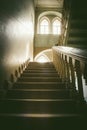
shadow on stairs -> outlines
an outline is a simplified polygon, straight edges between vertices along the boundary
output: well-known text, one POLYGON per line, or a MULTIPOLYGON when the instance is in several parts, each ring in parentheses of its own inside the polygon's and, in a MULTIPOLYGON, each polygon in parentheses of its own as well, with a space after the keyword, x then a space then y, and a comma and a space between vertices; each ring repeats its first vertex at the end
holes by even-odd
POLYGON ((78 111, 76 100, 72 98, 72 88, 69 87, 69 84, 62 82, 62 81, 55 68, 53 64, 54 63, 48 62, 50 63, 44 63, 30 62, 28 66, 24 71, 22 75, 18 79, 16 83, 14 83, 13 88, 8 90, 6 97, 6 98, 0 101, 0 129, 3 130, 8 130, 6 129, 13 130, 25 130, 29 129, 34 130, 56 130, 60 129, 62 130, 67 129, 69 130, 74 129, 72 130, 79 129, 84 129, 86 125, 86 118, 82 113, 78 111))

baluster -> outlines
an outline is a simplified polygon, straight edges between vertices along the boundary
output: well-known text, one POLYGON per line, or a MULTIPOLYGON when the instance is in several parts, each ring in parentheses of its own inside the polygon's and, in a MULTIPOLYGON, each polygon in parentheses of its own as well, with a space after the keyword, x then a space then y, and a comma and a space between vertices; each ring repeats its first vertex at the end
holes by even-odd
POLYGON ((71 86, 73 90, 72 93, 72 95, 70 95, 74 98, 76 98, 76 93, 77 95, 76 90, 76 88, 75 81, 76 83, 75 78, 75 71, 74 67, 73 60, 70 56, 69 59, 69 68, 70 74, 69 72, 70 76, 71 80, 70 78, 71 82, 71 85, 73 86, 71 86))
POLYGON ((75 89, 75 73, 73 64, 72 59, 73 58, 69 57, 69 62, 71 75, 71 82, 74 89, 75 89))
POLYGON ((84 68, 84 77, 86 85, 87 85, 87 63, 85 63, 84 68))
POLYGON ((59 67, 61 77, 63 80, 63 61, 62 63, 63 59, 62 61, 62 55, 60 53, 60 69, 59 67))
POLYGON ((19 71, 15 70, 15 81, 17 81, 18 77, 18 72, 19 71))
POLYGON ((63 75, 63 80, 66 81, 66 65, 63 53, 62 55, 62 63, 63 75))
POLYGON ((67 56, 65 54, 65 58, 66 68, 66 74, 67 80, 70 84, 70 79, 69 68, 69 64, 67 60, 67 56))
POLYGON ((77 79, 78 87, 78 92, 79 96, 78 94, 79 98, 80 101, 84 100, 83 91, 82 77, 82 74, 81 70, 80 61, 76 60, 75 61, 75 66, 77 79))

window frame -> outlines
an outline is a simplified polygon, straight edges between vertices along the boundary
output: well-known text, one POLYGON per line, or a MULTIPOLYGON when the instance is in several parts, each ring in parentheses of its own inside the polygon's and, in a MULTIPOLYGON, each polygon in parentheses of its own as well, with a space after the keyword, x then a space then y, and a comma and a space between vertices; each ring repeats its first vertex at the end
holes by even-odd
POLYGON ((49 34, 49 26, 50 23, 48 18, 46 17, 42 17, 44 18, 40 19, 39 26, 39 33, 42 34, 49 34), (41 23, 45 20, 46 20, 48 24, 48 25, 43 25, 45 24, 41 25, 41 23), (43 28, 42 30, 41 32, 41 28, 43 28))
POLYGON ((60 35, 61 34, 61 22, 57 17, 53 19, 52 24, 52 34, 56 35, 60 35), (55 25, 54 24, 55 20, 56 22, 57 20, 59 25, 55 25), (55 31, 56 29, 56 33, 55 31), (59 23, 60 23, 60 24, 59 24, 59 23))

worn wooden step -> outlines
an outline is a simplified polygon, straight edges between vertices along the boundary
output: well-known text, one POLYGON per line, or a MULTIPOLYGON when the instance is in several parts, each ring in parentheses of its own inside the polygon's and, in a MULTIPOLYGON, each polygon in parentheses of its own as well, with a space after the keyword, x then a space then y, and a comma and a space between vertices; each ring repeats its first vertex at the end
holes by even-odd
POLYGON ((17 80, 23 82, 51 82, 49 81, 54 82, 58 82, 62 80, 58 77, 21 77, 17 80))
POLYGON ((68 130, 79 130, 77 129, 81 130, 86 128, 86 122, 87 120, 77 114, 1 114, 0 117, 0 128, 1 126, 2 130, 6 130, 8 128, 10 130, 36 130, 36 129, 39 130, 50 130, 59 129, 64 130, 66 128, 68 130))
POLYGON ((49 90, 45 89, 42 90, 36 89, 27 90, 29 89, 25 90, 27 89, 11 89, 13 90, 9 90, 6 97, 9 98, 14 99, 12 98, 17 99, 30 99, 28 98, 32 99, 36 99, 34 98, 39 99, 51 99, 49 98, 54 99, 62 98, 60 99, 69 98, 70 98, 70 90, 62 89, 50 89, 52 90, 47 89, 49 90))
POLYGON ((55 71, 57 70, 53 67, 28 67, 24 70, 55 70, 55 71))
POLYGON ((58 77, 60 76, 56 73, 40 73, 42 72, 38 73, 32 73, 34 72, 28 73, 24 72, 21 76, 22 77, 31 77, 29 76, 34 77, 58 77))
POLYGON ((69 35, 70 36, 74 37, 75 36, 76 36, 79 37, 77 36, 81 37, 86 38, 87 34, 87 30, 85 29, 79 29, 81 28, 75 29, 74 28, 70 30, 69 35))
POLYGON ((68 99, 13 99, 15 100, 11 99, 7 99, 9 100, 4 100, 3 102, 3 99, 0 103, 0 113, 19 113, 17 114, 22 113, 28 113, 35 114, 33 113, 45 114, 43 113, 48 114, 46 113, 50 114, 49 113, 53 114, 66 113, 75 113, 76 111, 76 104, 74 100, 68 99))
POLYGON ((56 70, 52 69, 53 70, 49 70, 41 69, 42 70, 38 69, 40 70, 34 69, 29 69, 31 70, 27 70, 23 71, 28 73, 30 72, 37 73, 57 73, 56 70))
POLYGON ((87 29, 87 19, 85 19, 85 21, 82 19, 79 20, 75 19, 71 21, 70 24, 71 28, 78 28, 83 29, 87 29))
POLYGON ((49 66, 48 64, 48 66, 44 65, 45 66, 41 65, 28 65, 26 69, 55 69, 54 65, 49 66))
POLYGON ((29 64, 26 69, 55 69, 55 66, 53 65, 49 66, 48 64, 48 66, 44 65, 46 66, 40 65, 31 65, 29 64))
POLYGON ((70 86, 70 85, 66 83, 65 85, 65 82, 18 82, 14 84, 13 87, 15 89, 55 89, 62 88, 60 89, 65 88, 71 87, 70 86))
POLYGON ((55 65, 53 65, 53 62, 47 62, 43 63, 37 62, 29 62, 29 66, 41 66, 39 67, 43 66, 47 66, 45 67, 50 66, 50 67, 55 65))

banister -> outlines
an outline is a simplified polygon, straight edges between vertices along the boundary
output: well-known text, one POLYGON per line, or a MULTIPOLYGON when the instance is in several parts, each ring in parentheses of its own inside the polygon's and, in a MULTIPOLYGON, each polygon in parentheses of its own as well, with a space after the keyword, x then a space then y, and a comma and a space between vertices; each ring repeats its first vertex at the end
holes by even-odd
POLYGON ((53 62, 57 70, 60 75, 60 77, 63 79, 61 80, 69 83, 67 84, 71 84, 73 91, 73 97, 77 98, 78 100, 83 101, 83 100, 87 102, 87 52, 84 50, 79 49, 70 47, 62 46, 55 46, 51 49, 53 49, 53 62))
POLYGON ((66 54, 69 56, 73 57, 75 59, 81 60, 87 62, 87 50, 83 50, 71 47, 61 46, 57 46, 59 47, 53 47, 53 49, 57 50, 55 51, 60 51, 61 53, 66 54))

